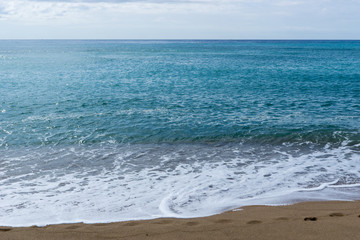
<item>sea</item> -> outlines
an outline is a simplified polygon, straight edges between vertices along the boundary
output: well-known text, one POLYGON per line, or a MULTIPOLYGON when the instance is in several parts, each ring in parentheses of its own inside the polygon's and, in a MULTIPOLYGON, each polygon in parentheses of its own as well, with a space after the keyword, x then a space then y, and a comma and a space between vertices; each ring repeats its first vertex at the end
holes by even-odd
POLYGON ((360 199, 360 41, 264 40, 31 40, 0 40, 0 226, 24 226, 79 222, 96 223, 168 217, 185 218, 207 216, 249 205, 281 205, 307 201, 360 199))

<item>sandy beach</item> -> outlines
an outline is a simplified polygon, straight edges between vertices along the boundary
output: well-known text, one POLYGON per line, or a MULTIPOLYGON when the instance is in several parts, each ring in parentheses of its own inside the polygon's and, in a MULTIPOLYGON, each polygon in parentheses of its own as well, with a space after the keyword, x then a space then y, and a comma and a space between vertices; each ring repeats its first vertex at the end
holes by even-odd
POLYGON ((69 224, 51 225, 44 227, 26 227, 22 228, 0 227, 0 240, 26 239, 33 240, 47 239, 51 240, 90 239, 161 239, 250 239, 266 239, 289 240, 324 239, 329 240, 334 239, 360 239, 360 201, 346 202, 333 202, 307 202, 284 206, 251 206, 245 207, 238 211, 231 211, 209 217, 186 219, 163 218, 151 220, 135 221, 101 224, 85 224, 81 223, 69 224))

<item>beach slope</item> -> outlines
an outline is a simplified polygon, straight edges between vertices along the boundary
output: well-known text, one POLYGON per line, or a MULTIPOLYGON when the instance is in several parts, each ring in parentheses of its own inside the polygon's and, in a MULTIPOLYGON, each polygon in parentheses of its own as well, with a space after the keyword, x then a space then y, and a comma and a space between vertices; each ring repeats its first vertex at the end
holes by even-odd
POLYGON ((186 219, 163 218, 151 220, 122 222, 103 224, 85 224, 81 223, 69 224, 51 225, 44 227, 26 227, 22 228, 0 227, 0 239, 5 240, 25 239, 32 240, 45 239, 49 240, 94 239, 148 239, 166 240, 189 239, 202 239, 206 240, 213 239, 244 239, 248 240, 255 239, 299 240, 314 239, 320 240, 343 239, 360 239, 360 201, 344 202, 307 202, 284 206, 250 206, 238 211, 231 211, 209 217, 186 219))

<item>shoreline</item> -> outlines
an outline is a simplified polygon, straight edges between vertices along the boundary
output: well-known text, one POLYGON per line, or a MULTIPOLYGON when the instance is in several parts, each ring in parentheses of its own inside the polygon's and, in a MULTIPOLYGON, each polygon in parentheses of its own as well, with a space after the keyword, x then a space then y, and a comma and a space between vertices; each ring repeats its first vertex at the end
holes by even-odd
POLYGON ((87 224, 81 223, 49 225, 42 227, 33 226, 29 227, 0 227, 0 239, 14 240, 21 239, 47 239, 51 240, 64 239, 132 239, 136 240, 141 239, 222 239, 275 239, 279 240, 330 239, 360 239, 360 200, 356 201, 337 201, 303 202, 291 205, 275 206, 250 206, 242 207, 238 210, 234 210, 207 217, 185 219, 181 218, 161 218, 149 220, 142 220, 108 223, 87 224))

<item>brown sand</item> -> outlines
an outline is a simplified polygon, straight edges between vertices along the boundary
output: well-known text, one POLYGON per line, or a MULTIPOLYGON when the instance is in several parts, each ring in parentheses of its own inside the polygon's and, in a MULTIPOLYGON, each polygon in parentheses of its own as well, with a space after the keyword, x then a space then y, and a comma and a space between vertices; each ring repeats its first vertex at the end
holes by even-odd
POLYGON ((176 219, 168 218, 140 221, 134 221, 104 224, 70 224, 52 225, 45 227, 34 227, 22 228, 0 227, 0 240, 24 240, 49 240, 96 239, 100 240, 125 239, 145 239, 170 240, 197 239, 202 240, 242 239, 249 240, 253 239, 300 240, 314 239, 319 240, 323 239, 330 240, 334 239, 339 240, 353 239, 360 240, 360 201, 352 202, 309 202, 286 206, 273 207, 269 206, 254 206, 246 207, 241 211, 232 211, 210 217, 187 219, 176 219))

